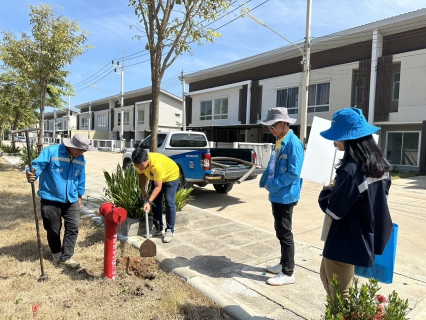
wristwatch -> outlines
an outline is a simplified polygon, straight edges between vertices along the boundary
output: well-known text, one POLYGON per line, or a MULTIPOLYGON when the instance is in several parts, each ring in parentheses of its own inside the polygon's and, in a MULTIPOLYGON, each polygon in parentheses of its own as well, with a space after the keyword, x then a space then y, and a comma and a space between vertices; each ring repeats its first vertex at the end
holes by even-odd
POLYGON ((148 200, 147 203, 149 203, 152 207, 153 203, 153 202, 148 200))

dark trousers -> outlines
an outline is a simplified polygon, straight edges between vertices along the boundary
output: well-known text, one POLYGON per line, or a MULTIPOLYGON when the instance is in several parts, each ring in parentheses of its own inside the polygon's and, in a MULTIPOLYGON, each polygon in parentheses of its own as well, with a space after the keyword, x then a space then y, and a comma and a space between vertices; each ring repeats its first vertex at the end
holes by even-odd
MULTIPOLYGON (((153 214, 153 221, 155 226, 157 230, 163 230, 163 219, 162 217, 163 213, 163 209, 162 202, 164 197, 166 209, 166 229, 170 229, 173 233, 176 219, 176 194, 179 183, 179 179, 176 180, 169 182, 162 183, 162 188, 160 192, 157 196, 153 201, 154 205, 152 208, 153 214)), ((154 184, 152 183, 152 189, 154 184)))
POLYGON ((63 203, 42 199, 41 200, 41 215, 43 222, 43 226, 47 233, 47 238, 50 249, 52 253, 62 253, 60 260, 65 261, 69 259, 73 256, 78 234, 80 222, 80 207, 78 201, 73 203, 63 203), (65 229, 62 246, 60 236, 62 225, 62 218, 64 222, 65 229))
POLYGON ((276 236, 280 242, 281 250, 281 258, 280 262, 282 266, 282 270, 283 274, 290 276, 293 274, 294 268, 294 256, 295 252, 294 247, 294 241, 292 231, 292 219, 293 209, 297 202, 289 204, 284 204, 276 203, 272 202, 272 211, 274 218, 274 225, 276 233, 276 236))

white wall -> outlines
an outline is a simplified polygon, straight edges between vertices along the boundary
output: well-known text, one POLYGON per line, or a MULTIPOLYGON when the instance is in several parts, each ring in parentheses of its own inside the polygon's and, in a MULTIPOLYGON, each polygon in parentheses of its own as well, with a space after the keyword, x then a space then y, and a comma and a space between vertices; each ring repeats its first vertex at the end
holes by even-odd
POLYGON ((200 94, 196 94, 192 96, 192 122, 189 124, 192 126, 210 126, 214 125, 235 124, 242 124, 238 119, 239 95, 239 91, 241 88, 241 86, 209 92, 200 94), (216 98, 228 98, 228 119, 214 119, 214 100, 212 105, 213 113, 212 120, 200 120, 201 102, 207 100, 213 100, 216 98))
POLYGON ((94 114, 94 130, 99 131, 108 131, 108 125, 109 119, 108 114, 108 110, 104 110, 100 111, 95 111, 94 114), (99 126, 98 120, 98 116, 105 116, 105 126, 99 126))
POLYGON ((393 62, 401 62, 400 81, 400 92, 398 106, 398 113, 392 115, 394 121, 408 122, 411 121, 418 121, 426 119, 426 92, 425 88, 426 78, 426 49, 394 55, 393 62))
MULTIPOLYGON (((330 82, 330 106, 328 112, 308 113, 307 120, 309 127, 312 123, 314 115, 326 119, 331 119, 334 112, 342 108, 350 107, 352 82, 352 71, 359 66, 358 62, 357 62, 317 69, 311 71, 310 81, 310 85, 319 83, 330 82)), ((266 118, 268 109, 276 106, 276 102, 277 90, 299 86, 299 113, 290 115, 290 117, 298 119, 295 125, 300 125, 301 88, 301 73, 288 75, 262 80, 258 84, 263 86, 262 101, 262 119, 266 118)))

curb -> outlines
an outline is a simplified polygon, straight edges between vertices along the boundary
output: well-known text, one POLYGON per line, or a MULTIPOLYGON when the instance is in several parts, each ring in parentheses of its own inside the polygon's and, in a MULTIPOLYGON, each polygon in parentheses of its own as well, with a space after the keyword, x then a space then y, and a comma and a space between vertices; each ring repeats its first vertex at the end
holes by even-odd
MULTIPOLYGON (((154 258, 159 264, 163 268, 168 271, 173 273, 189 284, 209 299, 216 303, 222 310, 227 315, 236 320, 246 320, 250 319, 263 320, 272 320, 269 318, 263 317, 247 306, 242 307, 241 302, 237 301, 219 287, 205 279, 202 275, 187 268, 182 266, 174 260, 168 257, 161 252, 157 252, 157 254, 154 258)), ((119 233, 117 236, 120 241, 126 242, 138 249, 145 239, 139 236, 127 237, 119 233)), ((82 207, 81 213, 87 216, 97 224, 103 224, 103 218, 97 214, 93 208, 86 207, 82 207)))

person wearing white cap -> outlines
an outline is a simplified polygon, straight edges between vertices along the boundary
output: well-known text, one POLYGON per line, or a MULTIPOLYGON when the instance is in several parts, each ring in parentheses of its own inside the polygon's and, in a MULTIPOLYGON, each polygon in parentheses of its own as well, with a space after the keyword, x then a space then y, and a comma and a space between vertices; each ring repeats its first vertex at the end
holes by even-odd
POLYGON ((41 199, 41 214, 44 228, 47 233, 48 244, 52 254, 52 259, 54 264, 58 264, 63 267, 78 269, 80 264, 72 259, 78 235, 80 220, 80 211, 82 204, 82 197, 85 192, 85 183, 86 181, 84 152, 98 150, 90 145, 90 141, 85 135, 77 134, 71 139, 64 138, 62 144, 53 145, 43 149, 39 156, 32 161, 32 172, 27 169, 26 176, 29 183, 33 182, 39 178, 39 187, 38 194, 41 199), (60 236, 62 225, 62 218, 64 221, 65 230, 62 245, 60 236))
POLYGON ((268 127, 273 136, 277 138, 276 147, 270 158, 268 165, 268 169, 264 171, 259 184, 261 188, 265 188, 269 193, 269 201, 271 202, 275 231, 281 247, 281 254, 280 261, 277 265, 271 266, 267 266, 266 271, 276 274, 276 276, 268 279, 267 284, 277 286, 291 284, 295 282, 294 269, 294 257, 295 251, 292 230, 292 219, 293 209, 299 201, 302 182, 300 175, 304 158, 304 148, 300 140, 293 132, 289 125, 295 123, 297 119, 289 118, 287 108, 281 107, 268 109, 267 119, 261 121, 260 123, 268 127))
POLYGON ((320 270, 320 276, 328 297, 334 297, 334 292, 331 283, 335 274, 339 282, 338 292, 345 298, 350 297, 349 289, 353 286, 354 266, 370 268, 374 262, 375 254, 381 255, 392 233, 393 225, 387 203, 387 197, 391 183, 390 176, 391 166, 384 157, 381 150, 374 140, 372 134, 381 129, 367 123, 361 109, 353 108, 347 108, 336 111, 333 115, 331 127, 319 134, 327 140, 331 140, 339 151, 344 151, 344 156, 337 166, 336 173, 336 178, 333 184, 324 188, 321 192, 318 200, 320 208, 329 218, 329 223, 323 231, 326 236, 320 270))

